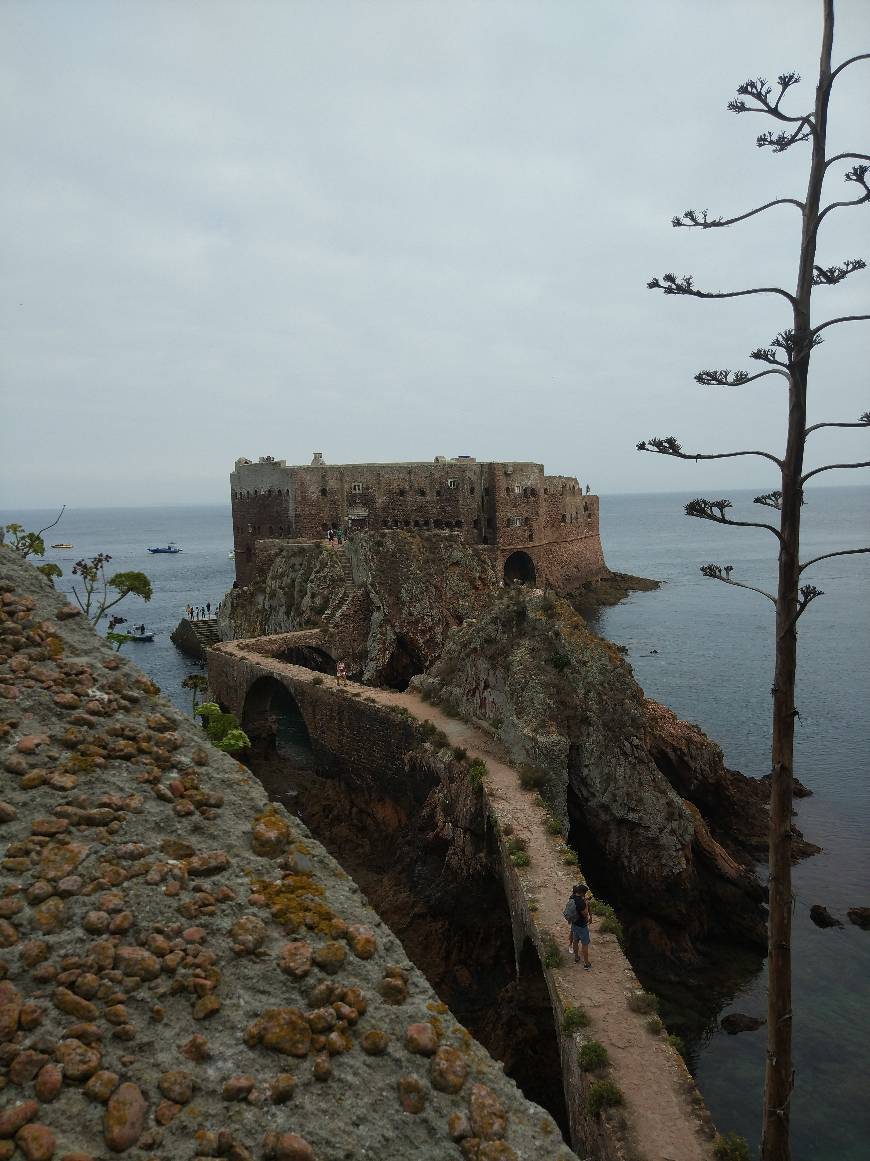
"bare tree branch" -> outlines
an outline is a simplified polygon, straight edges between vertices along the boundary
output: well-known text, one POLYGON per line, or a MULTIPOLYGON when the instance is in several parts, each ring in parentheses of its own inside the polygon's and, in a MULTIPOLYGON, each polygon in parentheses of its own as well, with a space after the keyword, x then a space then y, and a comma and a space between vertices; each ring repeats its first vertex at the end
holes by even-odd
POLYGON ((865 467, 870 467, 870 461, 862 461, 864 462, 848 463, 832 464, 821 467, 807 473, 801 477, 801 483, 802 485, 811 478, 826 471, 838 469, 855 469, 865 467))
POLYGON ((820 422, 806 428, 805 436, 819 429, 832 427, 843 428, 859 428, 870 427, 870 410, 860 416, 858 421, 852 422, 820 422))
POLYGON ((672 436, 667 437, 653 437, 648 440, 640 441, 636 446, 636 450, 646 452, 652 452, 686 460, 709 460, 747 456, 756 456, 768 459, 782 467, 782 462, 773 454, 762 451, 750 450, 727 453, 683 453, 681 444, 672 436))
POLYGON ((705 299, 726 299, 761 294, 775 294, 785 298, 794 306, 796 300, 790 293, 780 288, 768 287, 729 292, 705 292, 695 289, 693 283, 693 276, 686 275, 679 278, 674 274, 670 272, 663 275, 660 279, 654 276, 647 284, 647 289, 661 289, 665 294, 690 296, 705 299))
POLYGON ((757 103, 757 107, 750 106, 743 99, 732 99, 727 106, 728 110, 737 114, 746 113, 764 113, 783 122, 798 122, 809 121, 809 115, 789 116, 780 111, 779 106, 786 91, 801 80, 798 73, 785 73, 776 78, 781 89, 774 103, 770 102, 772 87, 765 78, 751 78, 737 87, 738 98, 747 97, 757 103))
POLYGON ((867 164, 860 164, 855 166, 844 175, 844 181, 853 182, 861 186, 864 192, 858 199, 832 202, 822 210, 818 215, 815 228, 816 232, 827 214, 837 208, 855 206, 863 204, 870 200, 870 185, 868 185, 867 176, 870 169, 867 164))
POLYGON ((770 130, 756 137, 756 144, 758 148, 770 147, 774 153, 781 153, 786 151, 794 145, 810 139, 814 132, 814 126, 812 120, 808 117, 804 117, 800 122, 795 130, 790 134, 785 131, 775 134, 770 130))
POLYGON ((45 531, 47 531, 56 526, 60 521, 65 510, 66 505, 64 504, 55 520, 50 524, 39 530, 36 534, 37 537, 41 537, 45 531))
POLYGON ((733 507, 732 502, 726 499, 714 500, 709 500, 702 498, 696 498, 685 505, 685 512, 687 516, 702 519, 721 524, 734 526, 763 528, 773 533, 778 539, 782 539, 781 534, 778 529, 768 523, 737 521, 725 517, 724 512, 733 507))
POLYGON ((832 84, 838 74, 850 65, 861 60, 870 59, 870 53, 863 53, 848 59, 842 63, 835 69, 832 71, 829 84, 832 84))
POLYGON ((803 585, 799 589, 800 596, 794 616, 791 620, 792 627, 804 612, 811 602, 824 594, 824 591, 812 585, 803 585))
POLYGON ((870 162, 870 155, 851 152, 845 152, 834 155, 825 162, 825 169, 836 162, 842 160, 849 159, 862 160, 870 162))
POLYGON ((788 372, 784 369, 777 367, 751 375, 746 372, 740 371, 732 372, 728 369, 703 370, 695 375, 695 381, 701 385, 739 386, 770 375, 777 375, 789 379, 788 372))
POLYGON ((807 568, 816 563, 822 560, 845 555, 860 554, 865 554, 870 553, 870 547, 864 547, 862 548, 844 550, 823 554, 811 559, 800 565, 799 572, 803 572, 807 568))
POLYGON ((831 326, 846 322, 855 321, 866 321, 870 320, 870 313, 864 315, 842 316, 828 321, 814 328, 811 332, 813 338, 822 331, 831 326))
POLYGON ((680 215, 672 218, 672 226, 676 228, 680 227, 705 229, 727 227, 752 217, 778 205, 790 204, 796 206, 803 212, 804 204, 799 200, 792 198, 781 198, 769 202, 762 206, 753 209, 743 214, 727 219, 720 217, 712 219, 708 217, 708 210, 698 211, 690 209, 680 215))
POLYGON ((706 577, 717 580, 735 587, 739 587, 753 591, 767 598, 775 605, 777 599, 765 590, 731 579, 730 574, 733 567, 729 565, 723 567, 716 564, 708 564, 700 567, 701 573, 706 577))
POLYGON ((814 273, 812 280, 813 285, 835 285, 843 281, 852 273, 866 268, 866 262, 862 259, 847 259, 842 263, 825 268, 815 264, 813 268, 814 273))

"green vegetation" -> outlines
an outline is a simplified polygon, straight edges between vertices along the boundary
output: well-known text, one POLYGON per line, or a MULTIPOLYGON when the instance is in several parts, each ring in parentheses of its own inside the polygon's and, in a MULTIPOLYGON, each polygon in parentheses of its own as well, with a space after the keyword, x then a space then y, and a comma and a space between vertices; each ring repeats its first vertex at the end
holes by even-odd
POLYGON ((528 765, 524 765, 519 768, 519 778, 522 788, 529 791, 536 790, 544 784, 546 780, 546 776, 545 772, 537 768, 528 765))
POLYGON ((531 857, 527 852, 521 850, 510 854, 510 860, 515 867, 528 867, 531 863, 531 857))
MULTIPOLYGON (((515 836, 510 838, 506 844, 506 848, 509 854, 512 854, 526 851, 528 844, 524 836, 515 836)), ((506 826, 505 833, 512 833, 512 829, 509 831, 506 826)))
POLYGON ((458 746, 453 746, 453 756, 458 761, 464 761, 468 756, 467 751, 465 748, 458 746))
MULTIPOLYGON (((190 674, 182 682, 182 687, 192 691, 192 715, 196 718, 197 706, 197 694, 206 692, 208 685, 208 680, 206 676, 202 674, 190 674)), ((107 637, 111 638, 113 634, 109 633, 107 637)))
POLYGON ((484 778, 488 772, 487 764, 481 759, 475 758, 468 764, 468 776, 469 782, 475 789, 482 786, 484 778))
POLYGON ((607 1049, 599 1042, 595 1040, 589 1040, 582 1044, 578 1053, 578 1061, 582 1071, 593 1072, 601 1070, 609 1064, 609 1055, 607 1049))
POLYGON ((570 658, 560 652, 552 655, 549 659, 550 664, 559 672, 563 671, 571 665, 570 658))
POLYGON ((643 991, 633 991, 628 994, 627 1002, 629 1009, 635 1012, 644 1014, 657 1012, 659 1003, 658 998, 653 994, 643 991))
MULTIPOLYGON (((29 556, 45 556, 45 543, 42 534, 59 523, 65 509, 64 504, 54 522, 36 532, 27 532, 23 525, 13 522, 0 527, 0 544, 17 553, 25 560, 29 556)), ((38 570, 51 580, 64 575, 57 564, 50 562, 35 566, 38 570)))
POLYGON ((661 1019, 657 1014, 653 1014, 647 1019, 646 1024, 648 1031, 655 1035, 661 1034, 663 1027, 663 1023, 661 1019))
POLYGON ((567 1005, 565 1009, 562 1020, 562 1030, 567 1034, 572 1034, 576 1031, 589 1025, 590 1021, 588 1014, 582 1006, 567 1005))
POLYGON ((80 594, 75 584, 72 590, 72 595, 92 626, 96 626, 106 613, 129 595, 136 595, 146 602, 150 601, 153 594, 151 582, 145 574, 137 571, 125 571, 107 577, 105 567, 112 558, 109 554, 99 553, 92 558, 77 561, 72 570, 73 575, 80 578, 83 592, 80 594))
POLYGON ((671 1046, 679 1055, 685 1059, 686 1055, 686 1045, 684 1039, 677 1034, 669 1034, 667 1040, 671 1046))
POLYGON ((197 707, 195 713, 205 719, 204 724, 209 738, 217 748, 229 753, 236 753, 251 746, 250 739, 242 729, 234 714, 222 712, 215 702, 204 702, 197 707))
MULTIPOLYGON (((318 674, 311 678, 310 684, 314 686, 320 686, 324 684, 324 679, 322 675, 318 674)), ((399 712, 405 714, 403 715, 408 716, 407 710, 404 710, 404 707, 399 707, 399 712)))
POLYGON ((558 836, 562 835, 563 831, 563 826, 561 822, 550 814, 544 821, 545 828, 551 835, 558 836))
POLYGON ((617 1106, 623 1104, 623 1095, 620 1089, 613 1082, 605 1080, 593 1081, 586 1099, 586 1109, 588 1114, 594 1116, 606 1108, 617 1106))
POLYGON ((541 935, 542 964, 546 968, 553 969, 561 966, 563 961, 562 951, 554 936, 550 932, 546 932, 541 935))
POLYGON ((717 1161, 750 1161, 750 1152, 748 1143, 745 1138, 732 1131, 716 1139, 713 1146, 713 1154, 717 1161))
POLYGON ((578 855, 569 847, 565 846, 561 851, 561 861, 566 865, 575 866, 579 864, 578 855))

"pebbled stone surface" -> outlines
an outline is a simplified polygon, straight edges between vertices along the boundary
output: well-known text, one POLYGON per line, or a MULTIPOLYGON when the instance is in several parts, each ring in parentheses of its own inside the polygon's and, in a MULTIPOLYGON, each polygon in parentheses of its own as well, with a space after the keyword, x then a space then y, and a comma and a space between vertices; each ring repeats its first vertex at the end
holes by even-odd
POLYGON ((200 728, 177 712, 132 662, 110 651, 80 616, 69 615, 49 582, 5 547, 0 551, 0 1155, 31 1157, 182 1161, 206 1157, 335 1161, 350 1159, 461 1160, 476 1139, 479 1156, 566 1161, 573 1157, 548 1114, 527 1100, 481 1047, 458 1025, 350 879, 296 818, 274 806, 246 768, 208 745, 200 728), (463 1146, 455 1126, 473 1123, 479 1136, 463 1146))

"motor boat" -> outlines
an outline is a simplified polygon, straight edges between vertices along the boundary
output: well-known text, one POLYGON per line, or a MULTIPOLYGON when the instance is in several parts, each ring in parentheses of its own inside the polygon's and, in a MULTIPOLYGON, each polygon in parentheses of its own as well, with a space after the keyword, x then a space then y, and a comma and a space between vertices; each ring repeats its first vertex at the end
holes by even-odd
POLYGON ((148 548, 149 553, 154 554, 177 554, 183 551, 173 542, 171 542, 165 546, 153 546, 148 548))
POLYGON ((49 546, 53 549, 73 549, 75 545, 68 543, 56 543, 49 546))
POLYGON ((128 641, 143 642, 154 642, 154 633, 147 630, 145 624, 141 624, 132 627, 126 634, 128 641))

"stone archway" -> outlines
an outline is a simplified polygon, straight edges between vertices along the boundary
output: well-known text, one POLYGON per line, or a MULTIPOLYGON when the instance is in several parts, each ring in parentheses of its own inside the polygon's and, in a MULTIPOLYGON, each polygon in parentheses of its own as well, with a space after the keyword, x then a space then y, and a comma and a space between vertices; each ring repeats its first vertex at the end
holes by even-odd
POLYGON ((504 561, 503 579, 505 584, 528 584, 534 586, 536 582, 536 573, 534 564, 530 556, 525 551, 514 551, 504 561))
POLYGON ((331 655, 321 648, 311 645, 293 645, 276 654, 276 659, 292 664, 299 665, 317 672, 336 676, 336 661, 331 655))
POLYGON ((277 679, 270 677, 261 677, 252 684, 246 695, 242 713, 242 727, 251 739, 252 745, 263 754, 275 754, 290 761, 294 766, 309 767, 313 764, 313 751, 311 738, 299 705, 286 687, 277 679))

